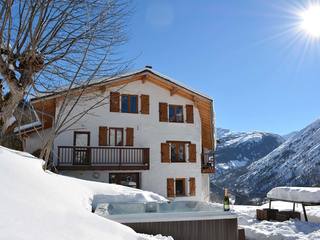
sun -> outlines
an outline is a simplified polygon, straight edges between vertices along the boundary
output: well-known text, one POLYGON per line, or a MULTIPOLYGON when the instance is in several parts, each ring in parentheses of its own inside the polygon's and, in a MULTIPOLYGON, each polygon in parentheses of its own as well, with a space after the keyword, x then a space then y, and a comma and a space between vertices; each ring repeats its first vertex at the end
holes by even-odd
POLYGON ((304 31, 310 36, 314 38, 320 38, 320 4, 314 4, 316 5, 311 5, 306 9, 300 13, 301 21, 301 25, 300 25, 303 31, 304 31))

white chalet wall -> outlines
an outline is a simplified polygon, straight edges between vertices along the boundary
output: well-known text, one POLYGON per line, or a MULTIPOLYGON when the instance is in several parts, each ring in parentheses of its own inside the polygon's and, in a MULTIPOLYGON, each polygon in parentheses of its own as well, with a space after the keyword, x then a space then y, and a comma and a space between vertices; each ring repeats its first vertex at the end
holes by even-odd
MULTIPOLYGON (((136 171, 131 172, 141 172, 141 189, 148 190, 166 196, 167 192, 167 178, 183 178, 196 177, 196 196, 190 197, 180 197, 180 199, 208 200, 209 192, 209 181, 208 174, 201 174, 201 153, 202 149, 201 136, 201 123, 198 109, 194 106, 194 124, 182 123, 159 122, 159 102, 165 102, 169 104, 184 105, 184 120, 186 116, 185 104, 193 104, 193 102, 178 95, 170 96, 170 92, 150 82, 135 81, 123 86, 119 86, 106 90, 104 93, 98 92, 94 94, 103 94, 107 97, 111 91, 118 91, 122 94, 134 94, 139 95, 139 113, 140 111, 140 94, 146 94, 150 96, 150 114, 116 113, 109 111, 109 100, 105 100, 107 104, 94 110, 84 117, 76 124, 72 128, 78 131, 90 131, 90 146, 98 146, 98 134, 99 126, 115 127, 124 128, 130 127, 134 128, 134 147, 145 147, 150 148, 150 170, 136 171), (161 163, 160 144, 169 140, 184 141, 190 141, 196 144, 197 148, 197 163, 161 163)), ((93 171, 64 171, 63 174, 74 176, 97 181, 108 182, 108 171, 94 171, 100 173, 98 178, 93 178, 93 171)), ((54 161, 56 161, 57 151, 58 146, 73 146, 73 131, 68 131, 59 135, 54 142, 54 161)), ((74 114, 93 104, 92 100, 90 101, 83 101, 75 109, 74 114)), ((127 172, 125 171, 109 171, 112 172, 127 172)), ((187 180, 187 192, 189 192, 188 184, 187 180)))

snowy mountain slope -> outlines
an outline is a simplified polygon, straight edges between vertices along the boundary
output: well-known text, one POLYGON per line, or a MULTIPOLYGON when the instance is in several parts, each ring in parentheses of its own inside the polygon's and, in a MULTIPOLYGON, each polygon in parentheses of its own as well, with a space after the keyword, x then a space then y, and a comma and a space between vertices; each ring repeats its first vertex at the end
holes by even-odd
POLYGON ((299 131, 294 131, 292 132, 281 136, 285 139, 286 140, 287 140, 295 136, 299 131))
POLYGON ((227 187, 232 191, 240 175, 244 174, 248 165, 257 160, 265 156, 283 143, 284 139, 280 136, 276 134, 254 131, 256 132, 244 132, 236 133, 226 129, 217 129, 218 136, 220 136, 215 154, 216 164, 216 173, 211 176, 213 199, 220 201, 223 193, 222 188, 227 187))
POLYGON ((240 176, 236 185, 236 187, 241 187, 240 192, 244 194, 248 194, 252 197, 263 198, 270 189, 277 186, 311 186, 320 185, 320 119, 303 129, 276 149, 266 156, 254 162, 247 168, 247 172, 240 176))
POLYGON ((257 160, 262 157, 269 153, 284 142, 284 139, 280 136, 276 134, 254 131, 256 132, 246 132, 234 133, 230 132, 222 134, 218 141, 217 148, 215 154, 218 166, 226 168, 229 165, 232 169, 233 165, 235 167, 248 165, 252 161, 257 160))
POLYGON ((52 240, 60 239, 67 240, 93 240, 107 239, 118 240, 135 240, 146 239, 129 228, 125 226, 107 219, 102 218, 92 213, 92 205, 101 200, 108 201, 165 201, 166 199, 154 193, 129 188, 112 184, 96 183, 58 175, 50 172, 43 172, 42 167, 43 161, 32 156, 26 153, 14 151, 0 146, 0 181, 1 185, 0 206, 0 239, 29 240, 43 239, 52 240))

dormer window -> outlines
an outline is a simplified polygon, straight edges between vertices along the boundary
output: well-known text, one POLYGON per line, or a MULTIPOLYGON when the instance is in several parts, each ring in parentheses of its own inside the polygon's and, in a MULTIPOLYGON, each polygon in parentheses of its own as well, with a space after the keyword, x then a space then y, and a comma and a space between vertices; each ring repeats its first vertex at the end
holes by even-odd
POLYGON ((138 96, 136 95, 132 95, 122 94, 121 97, 121 112, 126 113, 138 113, 138 96))
POLYGON ((181 122, 185 121, 183 119, 183 106, 181 105, 169 105, 169 122, 181 122))

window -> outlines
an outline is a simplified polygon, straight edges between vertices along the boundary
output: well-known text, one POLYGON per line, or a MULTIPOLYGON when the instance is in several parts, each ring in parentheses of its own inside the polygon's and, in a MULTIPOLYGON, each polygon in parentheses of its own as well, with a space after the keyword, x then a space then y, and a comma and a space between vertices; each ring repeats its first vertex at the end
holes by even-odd
POLYGON ((184 162, 186 161, 185 150, 185 145, 188 143, 184 142, 171 142, 170 144, 171 162, 184 162))
POLYGON ((136 95, 121 95, 121 112, 128 113, 138 113, 138 96, 136 95))
POLYGON ((78 131, 74 132, 74 146, 81 146, 79 147, 85 146, 89 146, 90 144, 90 132, 85 132, 78 131))
POLYGON ((113 183, 130 187, 135 188, 140 188, 140 174, 138 173, 110 173, 109 176, 109 183, 113 183))
POLYGON ((183 178, 179 179, 176 179, 175 182, 175 195, 178 196, 185 196, 186 194, 186 192, 185 187, 186 189, 185 179, 183 178))
POLYGON ((112 146, 123 146, 123 128, 110 128, 109 133, 109 145, 112 146))
POLYGON ((183 122, 183 106, 179 105, 169 105, 169 121, 172 122, 183 122))

